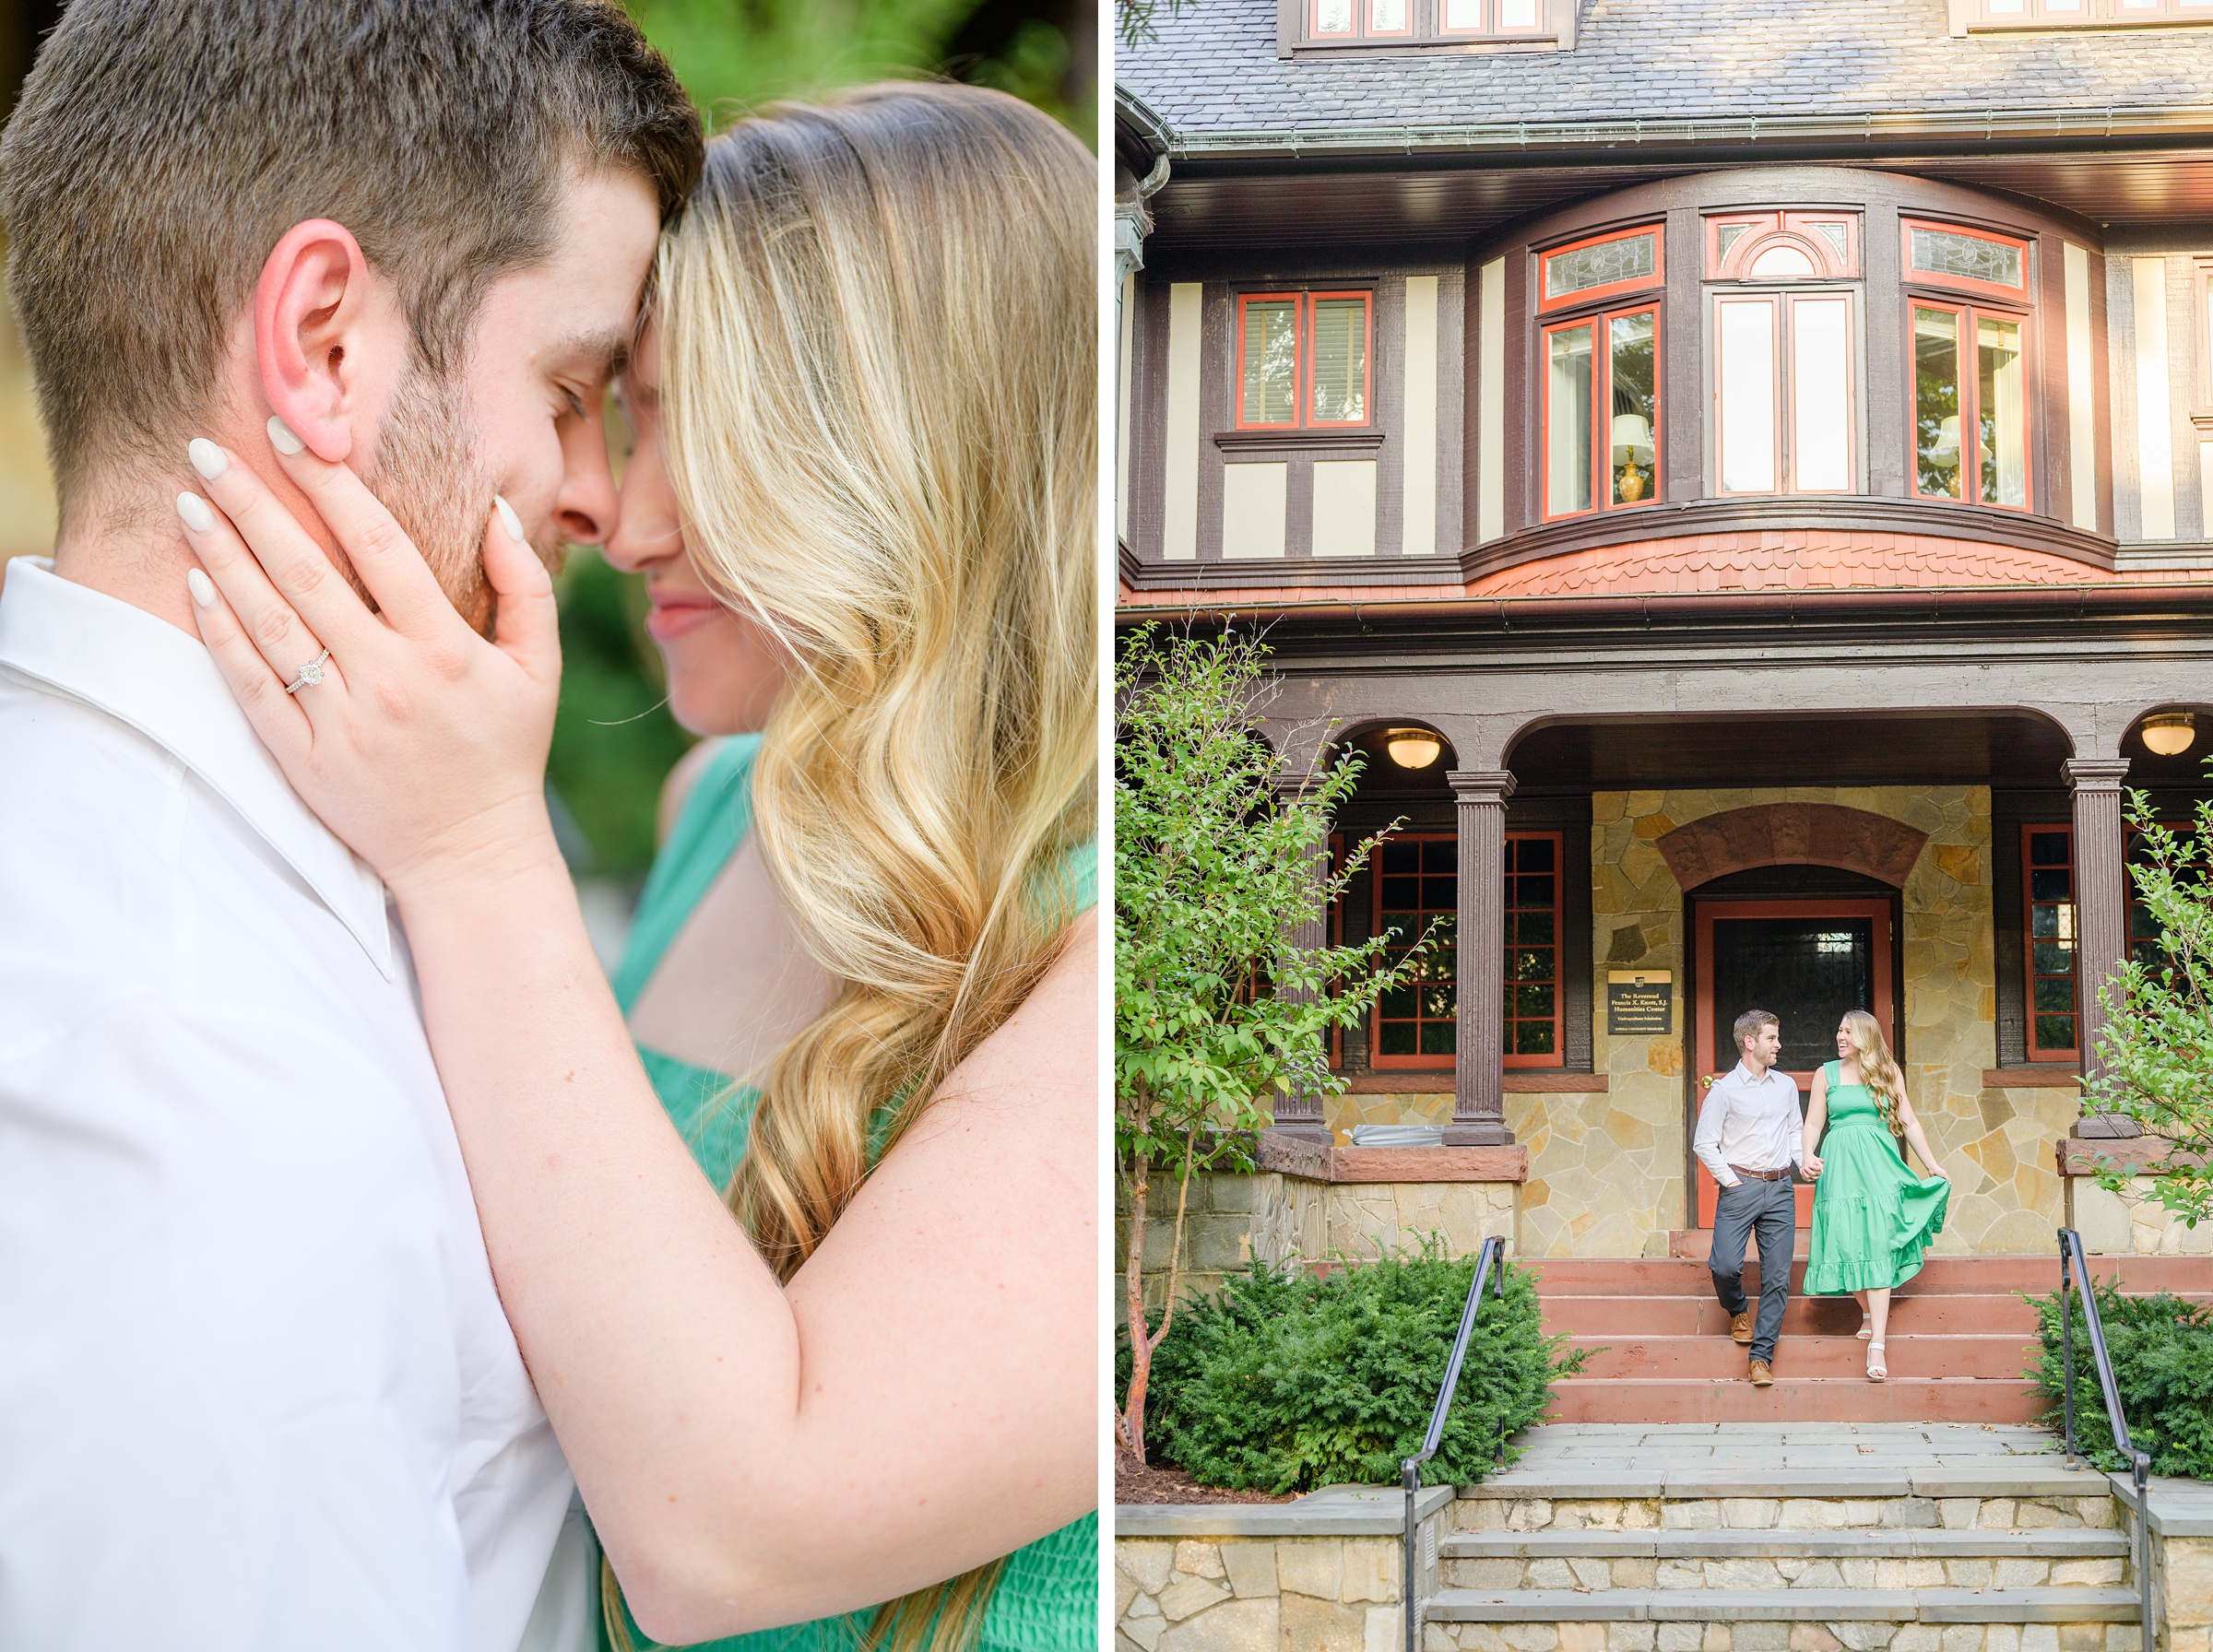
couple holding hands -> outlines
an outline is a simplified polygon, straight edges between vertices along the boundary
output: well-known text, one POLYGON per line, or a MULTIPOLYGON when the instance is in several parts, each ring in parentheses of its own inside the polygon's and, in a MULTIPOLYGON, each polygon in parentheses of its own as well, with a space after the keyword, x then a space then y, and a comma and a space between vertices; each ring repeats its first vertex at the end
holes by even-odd
POLYGON ((1772 1013, 1752 1009, 1738 1016, 1732 1030, 1742 1058, 1732 1071, 1712 1082, 1699 1114, 1693 1149, 1720 1185, 1709 1265, 1734 1340, 1749 1346, 1748 1379, 1757 1386, 1769 1386, 1794 1256, 1796 1171, 1816 1184, 1805 1291, 1808 1295, 1852 1295, 1862 1305, 1869 1381, 1886 1381, 1885 1336, 1892 1290, 1919 1271, 1926 1247, 1942 1227, 1950 1187, 1906 1095, 1903 1079, 1875 1017, 1859 1009, 1845 1012, 1836 1031, 1837 1057, 1816 1071, 1808 1105, 1801 1112, 1796 1082, 1774 1066, 1781 1053, 1780 1022, 1772 1013), (1761 1263, 1760 1303, 1755 1326, 1740 1280, 1747 1240, 1756 1235, 1761 1263), (1932 1174, 1917 1178, 1907 1167, 1901 1142, 1910 1143, 1932 1174))

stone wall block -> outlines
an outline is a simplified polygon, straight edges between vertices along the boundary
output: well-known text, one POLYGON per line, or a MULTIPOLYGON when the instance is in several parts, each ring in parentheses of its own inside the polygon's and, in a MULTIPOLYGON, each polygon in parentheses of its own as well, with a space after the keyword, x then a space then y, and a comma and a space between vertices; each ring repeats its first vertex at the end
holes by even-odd
POLYGON ((1275 1555, 1276 1542, 1272 1540, 1224 1540, 1220 1550, 1230 1588, 1237 1598, 1263 1598, 1278 1594, 1277 1568, 1275 1555))
POLYGON ((1344 1542, 1340 1600, 1348 1603, 1393 1601, 1402 1599, 1399 1585, 1402 1545, 1397 1539, 1348 1539, 1344 1542))
POLYGON ((1279 1539, 1275 1547, 1279 1589, 1287 1594, 1298 1594, 1334 1601, 1338 1599, 1343 1581, 1342 1544, 1339 1539, 1279 1539))
POLYGON ((1296 1594, 1286 1594, 1280 1599, 1282 1645, 1308 1652, 1366 1652, 1366 1611, 1356 1607, 1296 1594))
POLYGON ((1168 1629, 1158 1641, 1156 1652, 1279 1652, 1286 1643, 1276 1599, 1231 1600, 1168 1629))
POLYGON ((2165 1614, 2170 1624, 2177 1628, 2203 1628, 2213 1624, 2213 1539, 2173 1537, 2164 1539, 2163 1571, 2153 1574, 2162 1587, 2165 1614))
POLYGON ((1115 1549, 1118 1569, 1124 1573, 1136 1592, 1154 1597, 1166 1586, 1173 1569, 1175 1543, 1166 1539, 1117 1539, 1115 1549))
POLYGON ((1188 1576, 1180 1574, 1158 1596, 1160 1611, 1172 1623, 1182 1621, 1230 1599, 1232 1594, 1225 1584, 1211 1578, 1188 1576))

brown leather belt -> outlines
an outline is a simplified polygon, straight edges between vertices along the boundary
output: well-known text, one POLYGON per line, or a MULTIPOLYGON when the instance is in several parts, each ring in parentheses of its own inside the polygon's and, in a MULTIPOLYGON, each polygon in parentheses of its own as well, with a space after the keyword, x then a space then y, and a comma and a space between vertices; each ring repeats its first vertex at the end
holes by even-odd
POLYGON ((1731 1163, 1728 1168, 1740 1176, 1765 1181, 1787 1180, 1791 1174, 1790 1169, 1772 1171, 1757 1171, 1748 1169, 1731 1163))

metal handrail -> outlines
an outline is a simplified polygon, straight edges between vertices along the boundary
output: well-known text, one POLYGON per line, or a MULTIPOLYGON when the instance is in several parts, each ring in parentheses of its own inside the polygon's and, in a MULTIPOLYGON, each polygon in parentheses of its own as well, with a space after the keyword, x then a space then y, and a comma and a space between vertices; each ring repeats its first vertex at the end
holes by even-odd
MULTIPOLYGON (((1419 1575, 1416 1510, 1421 1467, 1434 1457, 1440 1446, 1443 1428, 1454 1398, 1486 1280, 1497 1264, 1496 1297, 1504 1300, 1503 1238, 1496 1235, 1483 1241, 1469 1292, 1440 1388, 1433 1408, 1421 1452, 1401 1463, 1404 1497, 1402 1590, 1405 1605, 1405 1652, 1418 1652, 1420 1631, 1419 1575)), ((1497 1446, 1499 1466, 1504 1467, 1503 1421, 1497 1446)))
POLYGON ((2158 1634, 2151 1603, 2151 1575, 2148 1486, 2151 1458, 2133 1445, 2121 1405, 2090 1274, 2078 1232, 2065 1226, 2057 1230, 2061 1265, 2060 1305, 2062 1310, 2065 1428, 2067 1468, 2082 1467, 2076 1431, 2071 1291, 2078 1287, 2086 1313, 2086 1324, 2108 1421, 2116 1448, 2129 1463, 2136 1497, 2136 1545, 2143 1652, 2155 1652, 2158 1634))

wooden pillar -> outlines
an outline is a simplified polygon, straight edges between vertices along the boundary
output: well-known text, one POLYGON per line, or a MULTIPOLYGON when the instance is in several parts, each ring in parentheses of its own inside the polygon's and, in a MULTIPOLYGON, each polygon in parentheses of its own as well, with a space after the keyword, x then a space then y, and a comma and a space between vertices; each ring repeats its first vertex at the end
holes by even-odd
POLYGON ((2126 956, 2125 887, 2121 787, 2129 765, 2125 759, 2067 761, 2062 769, 2073 788, 2074 890, 2077 912, 2076 972, 2077 1000, 2077 1044, 2086 1080, 2098 1073, 2097 1042, 2107 1020, 2099 991, 2126 956))
POLYGON ((1452 771, 1447 775, 1456 797, 1458 819, 1457 1013, 1454 1115, 1445 1135, 1446 1145, 1504 1145, 1513 1142, 1503 1115, 1504 948, 1504 871, 1505 805, 1514 789, 1513 776, 1506 771, 1452 771))
MULTIPOLYGON (((1319 949, 1328 944, 1327 910, 1324 889, 1329 871, 1329 849, 1326 836, 1308 850, 1304 897, 1289 915, 1285 936, 1291 945, 1303 950, 1319 949)), ((1321 1096, 1307 1086, 1295 1086, 1289 1092, 1278 1092, 1272 1102, 1272 1128, 1275 1132, 1324 1145, 1332 1145, 1335 1138, 1324 1123, 1321 1096)), ((1293 803, 1305 792, 1308 776, 1282 774, 1275 780, 1275 794, 1279 803, 1293 803)), ((1310 989, 1287 985, 1281 992, 1287 1001, 1305 1001, 1314 996, 1310 989)))

